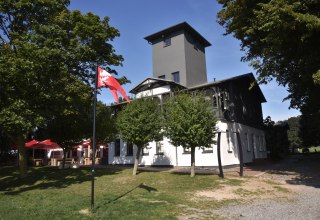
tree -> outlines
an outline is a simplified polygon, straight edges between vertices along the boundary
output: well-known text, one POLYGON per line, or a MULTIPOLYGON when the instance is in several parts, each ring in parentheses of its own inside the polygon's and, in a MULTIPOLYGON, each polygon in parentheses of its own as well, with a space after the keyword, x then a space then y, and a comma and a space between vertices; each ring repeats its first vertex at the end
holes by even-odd
POLYGON ((314 146, 319 146, 320 144, 320 104, 319 100, 314 100, 312 101, 308 101, 308 103, 301 108, 301 112, 302 114, 300 120, 300 138, 301 136, 303 146, 307 148, 307 147, 314 146))
MULTIPOLYGON (((0 123, 5 133, 19 146, 21 178, 26 175, 26 163, 24 143, 28 134, 33 128, 47 126, 52 120, 61 116, 61 112, 67 110, 59 103, 64 101, 70 91, 67 85, 84 81, 89 88, 94 79, 95 68, 97 63, 104 67, 112 65, 121 65, 123 60, 122 56, 116 55, 113 47, 109 42, 119 35, 118 30, 109 25, 109 17, 101 19, 92 13, 82 14, 78 11, 71 11, 67 8, 70 2, 66 0, 28 1, 9 0, 0 2, 0 123)), ((74 111, 77 111, 78 105, 74 105, 74 111)), ((109 72, 117 73, 108 67, 109 72)))
POLYGON ((233 34, 233 36, 241 41, 241 47, 246 53, 242 60, 245 61, 250 61, 252 66, 257 70, 258 78, 261 83, 266 83, 274 77, 279 84, 288 86, 289 95, 286 99, 291 99, 291 107, 299 108, 307 103, 309 99, 316 100, 320 100, 320 1, 308 0, 303 1, 293 0, 217 0, 224 7, 218 14, 218 21, 226 30, 226 34, 233 34))
POLYGON ((272 117, 268 116, 263 121, 265 133, 266 145, 267 149, 270 154, 270 158, 274 160, 278 160, 281 159, 288 154, 289 145, 288 134, 288 130, 289 128, 287 122, 279 122, 275 123, 271 118, 272 117))
POLYGON ((137 146, 137 150, 134 164, 133 175, 136 175, 139 161, 142 150, 149 142, 154 141, 158 141, 162 139, 162 119, 160 107, 158 102, 149 98, 141 98, 133 101, 129 104, 119 113, 117 117, 116 122, 117 129, 120 134, 121 138, 128 143, 134 144, 137 146))
POLYGON ((191 150, 191 177, 195 176, 195 147, 204 148, 210 148, 214 141, 215 133, 214 133, 217 120, 214 114, 211 103, 205 99, 204 95, 197 94, 192 96, 186 93, 181 93, 172 97, 166 102, 164 115, 165 119, 165 134, 174 146, 182 146, 183 148, 191 150))
POLYGON ((72 75, 69 74, 65 76, 74 78, 73 83, 69 83, 69 80, 61 79, 60 78, 59 82, 64 89, 64 93, 59 95, 59 99, 56 104, 61 107, 54 108, 54 117, 50 120, 46 121, 46 123, 43 128, 47 138, 51 139, 57 143, 62 147, 64 152, 64 156, 62 165, 64 167, 66 155, 67 151, 72 149, 72 147, 81 143, 85 139, 86 139, 92 135, 92 128, 93 96, 91 88, 82 82, 82 80, 78 79, 72 75))
POLYGON ((103 144, 110 143, 115 137, 117 133, 115 121, 115 117, 112 114, 112 113, 111 109, 101 102, 97 102, 96 119, 96 139, 98 144, 103 144))
POLYGON ((300 135, 300 116, 296 116, 298 117, 291 117, 285 121, 283 122, 286 123, 287 123, 289 127, 288 134, 289 145, 292 152, 294 152, 294 149, 302 146, 302 141, 300 135))

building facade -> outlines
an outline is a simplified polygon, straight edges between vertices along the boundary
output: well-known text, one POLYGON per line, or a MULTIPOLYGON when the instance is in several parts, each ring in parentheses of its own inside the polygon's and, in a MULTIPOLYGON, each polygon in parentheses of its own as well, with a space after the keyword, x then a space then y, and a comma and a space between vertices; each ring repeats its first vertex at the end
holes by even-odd
MULTIPOLYGON (((153 77, 146 79, 136 86, 130 92, 137 98, 149 96, 159 99, 161 104, 163 104, 164 99, 178 90, 186 90, 192 92, 200 91, 204 93, 207 99, 211 101, 213 110, 218 118, 217 128, 221 135, 221 154, 222 166, 235 165, 239 164, 239 144, 235 133, 239 133, 242 148, 243 160, 244 163, 251 163, 256 159, 267 158, 267 153, 264 132, 262 128, 263 120, 261 103, 266 102, 264 96, 251 73, 237 76, 219 81, 207 82, 207 78, 205 58, 205 48, 212 45, 206 40, 186 22, 184 22, 150 35, 145 38, 152 46, 153 66, 153 77)), ((180 146, 172 146, 169 139, 165 138, 162 141, 149 143, 142 153, 140 165, 155 166, 190 166, 190 152, 180 146)), ((133 164, 137 148, 133 145, 129 145, 119 138, 109 144, 108 157, 109 164, 133 164)), ((196 148, 196 166, 218 166, 217 151, 217 146, 212 144, 212 147, 207 149, 196 148)))

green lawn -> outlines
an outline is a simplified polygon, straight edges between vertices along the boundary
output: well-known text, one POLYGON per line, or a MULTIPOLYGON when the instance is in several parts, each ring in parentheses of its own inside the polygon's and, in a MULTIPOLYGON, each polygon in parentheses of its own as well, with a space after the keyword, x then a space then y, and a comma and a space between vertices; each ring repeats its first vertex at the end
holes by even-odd
MULTIPOLYGON (((194 193, 199 190, 206 190, 221 187, 218 175, 198 175, 194 178, 190 178, 188 174, 177 174, 165 172, 150 172, 142 171, 135 177, 131 175, 132 169, 109 168, 96 170, 95 191, 95 209, 91 213, 90 208, 91 173, 90 169, 70 169, 60 170, 54 167, 39 167, 29 168, 28 178, 21 180, 19 178, 17 168, 13 167, 0 167, 0 219, 120 219, 175 219, 177 216, 185 214, 205 211, 224 205, 227 201, 220 202, 213 200, 209 200, 194 199, 194 193)), ((224 184, 233 184, 239 180, 228 179, 224 181, 224 184)))
MULTIPOLYGON (((320 146, 315 147, 317 146, 314 146, 306 148, 310 151, 307 153, 320 153, 320 146)), ((303 153, 303 148, 298 148, 296 149, 297 153, 303 153)))

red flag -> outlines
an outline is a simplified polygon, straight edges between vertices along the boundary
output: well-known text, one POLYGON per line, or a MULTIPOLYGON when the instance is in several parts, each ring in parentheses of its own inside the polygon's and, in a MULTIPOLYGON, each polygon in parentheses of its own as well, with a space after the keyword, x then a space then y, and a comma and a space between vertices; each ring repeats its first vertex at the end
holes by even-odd
POLYGON ((117 103, 119 103, 117 91, 119 91, 124 98, 125 98, 127 102, 131 102, 130 101, 125 92, 117 80, 109 73, 105 70, 99 67, 98 68, 98 80, 97 87, 99 88, 103 86, 108 86, 117 103))

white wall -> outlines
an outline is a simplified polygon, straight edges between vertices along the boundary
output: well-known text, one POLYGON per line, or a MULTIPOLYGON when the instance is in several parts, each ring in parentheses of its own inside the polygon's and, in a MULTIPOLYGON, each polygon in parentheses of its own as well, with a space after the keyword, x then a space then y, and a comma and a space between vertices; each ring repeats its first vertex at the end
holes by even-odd
POLYGON ((153 89, 143 91, 136 94, 136 98, 146 97, 151 96, 157 95, 165 93, 170 92, 170 86, 168 85, 166 86, 164 86, 153 89))
MULTIPOLYGON (((253 159, 266 158, 267 156, 266 148, 264 138, 264 133, 262 130, 236 123, 232 123, 219 121, 217 124, 218 131, 221 131, 221 160, 223 166, 230 165, 239 164, 239 152, 236 135, 234 132, 240 132, 240 136, 242 147, 244 163, 248 163, 253 161, 253 159), (229 144, 226 131, 227 129, 230 133, 229 144), (246 139, 246 133, 249 138, 249 144, 246 139), (251 137, 255 140, 253 142, 251 137)), ((167 138, 164 138, 163 142, 163 155, 156 155, 156 142, 149 142, 148 148, 149 154, 147 155, 142 155, 140 161, 139 165, 157 165, 161 166, 165 165, 180 166, 190 166, 191 162, 191 153, 184 153, 182 146, 176 147, 171 144, 167 138)), ((215 143, 211 149, 207 148, 205 153, 203 149, 196 148, 195 155, 195 160, 196 166, 218 166, 217 153, 217 146, 215 143)), ((121 140, 120 143, 120 156, 114 156, 114 143, 109 143, 109 164, 133 164, 137 149, 135 145, 133 156, 126 156, 126 143, 121 140)))

